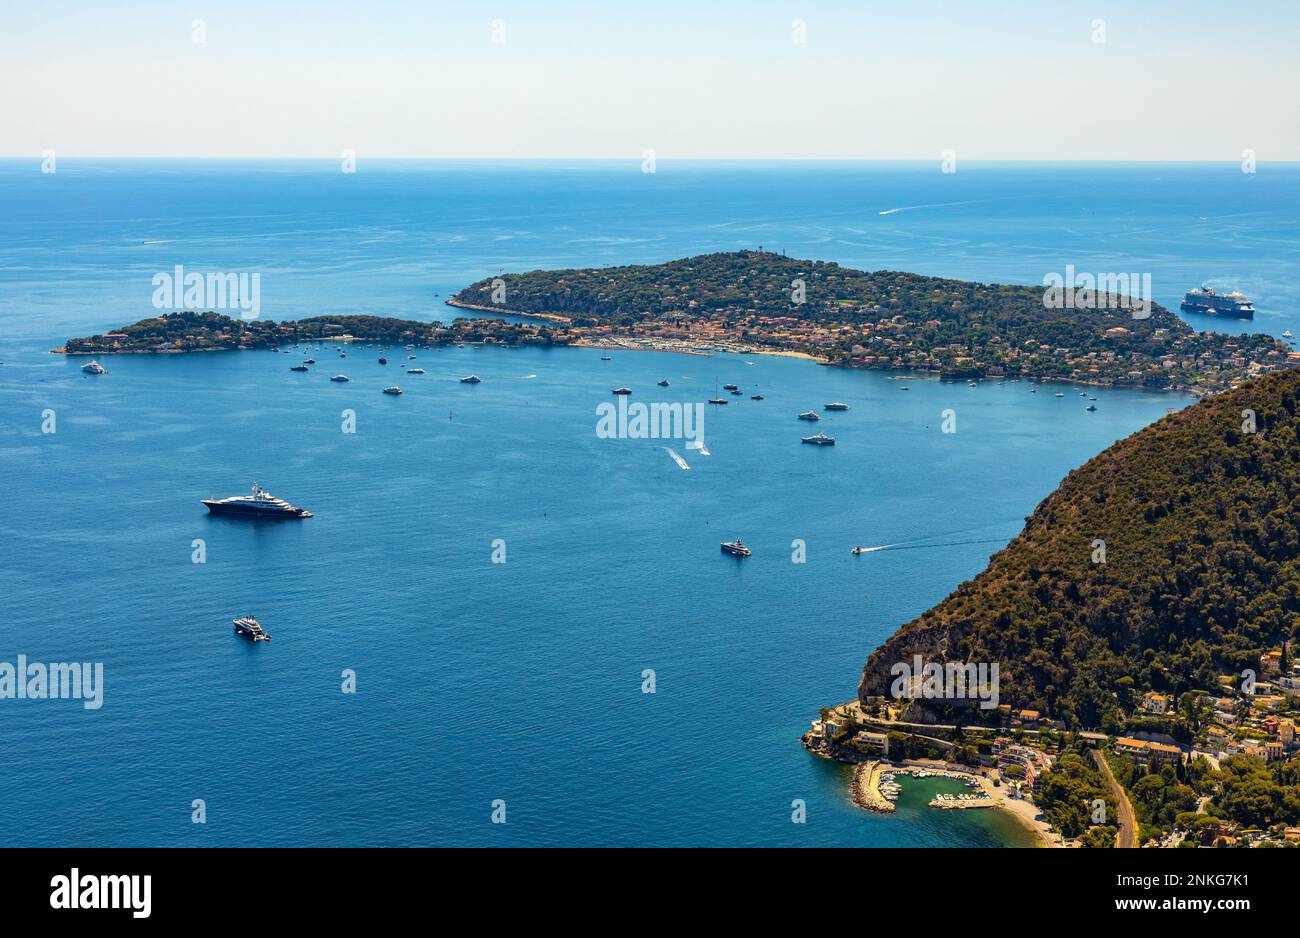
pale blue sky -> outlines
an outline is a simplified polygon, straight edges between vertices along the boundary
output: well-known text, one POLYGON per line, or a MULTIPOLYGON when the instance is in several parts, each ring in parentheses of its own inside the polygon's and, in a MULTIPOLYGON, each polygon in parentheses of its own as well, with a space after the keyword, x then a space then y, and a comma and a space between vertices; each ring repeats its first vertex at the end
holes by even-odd
POLYGON ((1291 0, 983 0, 940 0, 609 2, 280 2, 139 0, 114 4, 54 1, 0 5, 0 156, 35 156, 48 147, 62 156, 235 156, 336 158, 346 148, 366 157, 606 157, 636 159, 649 147, 660 158, 936 159, 950 147, 960 159, 1237 160, 1248 147, 1262 160, 1300 160, 1300 4, 1291 0), (806 43, 792 42, 792 21, 806 22, 806 43), (1093 43, 1093 20, 1105 20, 1106 43, 1093 43), (190 39, 195 18, 206 22, 206 42, 190 39), (493 43, 492 21, 504 21, 505 42, 493 43))

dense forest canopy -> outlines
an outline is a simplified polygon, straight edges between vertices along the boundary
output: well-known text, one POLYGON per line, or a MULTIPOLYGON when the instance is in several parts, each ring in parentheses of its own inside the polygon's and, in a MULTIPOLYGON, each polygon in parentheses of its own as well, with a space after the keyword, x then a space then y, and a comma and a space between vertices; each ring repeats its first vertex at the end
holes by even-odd
POLYGON ((1259 668, 1260 652, 1298 634, 1300 603, 1300 370, 1275 373, 1166 417, 1118 443, 1073 472, 1033 512, 1020 536, 992 558, 987 569, 914 621, 906 624, 868 659, 859 689, 860 697, 887 694, 890 665, 919 653, 929 659, 999 662, 1002 702, 1046 712, 1073 726, 1105 727, 1108 713, 1133 711, 1143 691, 1216 691, 1219 676, 1259 668))
POLYGON ((800 260, 769 252, 739 251, 685 258, 660 264, 525 272, 484 279, 458 292, 449 302, 481 309, 566 317, 573 328, 608 328, 635 331, 672 326, 687 330, 706 322, 731 330, 732 337, 746 342, 808 352, 833 363, 875 367, 914 367, 972 376, 994 372, 1033 378, 1070 378, 1106 383, 1219 391, 1255 373, 1284 365, 1288 349, 1270 336, 1199 332, 1158 304, 1145 305, 1117 293, 1098 291, 1089 304, 1049 309, 1043 287, 986 284, 884 270, 868 272, 825 261, 800 260))

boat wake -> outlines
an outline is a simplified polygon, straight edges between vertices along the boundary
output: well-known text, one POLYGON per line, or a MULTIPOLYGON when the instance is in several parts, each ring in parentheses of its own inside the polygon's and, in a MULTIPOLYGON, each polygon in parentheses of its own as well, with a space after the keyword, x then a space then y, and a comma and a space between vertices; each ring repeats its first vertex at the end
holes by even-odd
POLYGON ((673 459, 680 469, 685 470, 689 470, 690 468, 689 464, 674 450, 668 447, 664 447, 669 456, 673 459))
POLYGON ((901 212, 922 209, 973 204, 985 200, 967 200, 944 203, 935 203, 906 206, 887 209, 879 212, 879 216, 886 216, 901 212))

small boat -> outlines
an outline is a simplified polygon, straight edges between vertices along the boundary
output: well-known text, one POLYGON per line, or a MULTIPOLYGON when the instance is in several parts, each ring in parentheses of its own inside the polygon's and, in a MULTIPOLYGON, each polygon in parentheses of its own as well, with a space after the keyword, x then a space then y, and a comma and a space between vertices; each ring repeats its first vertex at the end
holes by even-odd
POLYGON ((735 389, 730 392, 733 396, 739 396, 744 395, 742 391, 738 389, 735 389))
POLYGON ((748 547, 744 545, 740 538, 736 538, 733 542, 721 542, 720 548, 722 552, 738 557, 747 557, 751 555, 752 551, 748 547))
POLYGON ((420 375, 426 373, 424 369, 420 368, 411 368, 407 369, 407 374, 420 375))
POLYGON ((342 374, 338 374, 331 377, 330 380, 332 382, 345 383, 350 381, 350 378, 347 376, 342 374))
POLYGON ((397 395, 401 395, 403 392, 401 388, 397 386, 391 386, 383 389, 383 394, 397 395))
POLYGON ((474 384, 481 383, 481 379, 478 375, 471 374, 471 375, 461 378, 459 383, 474 384))
POLYGON ((835 445, 835 438, 823 433, 819 433, 813 436, 805 437, 800 438, 802 443, 820 446, 835 445))
POLYGON ((663 379, 657 382, 658 386, 663 387, 668 387, 670 382, 666 379, 663 379))
POLYGON ((616 395, 630 395, 632 392, 630 388, 624 387, 619 387, 612 390, 612 393, 616 395))
POLYGON ((726 399, 717 398, 713 399, 709 399, 708 402, 709 404, 718 405, 726 405, 730 402, 726 399))
POLYGON ((347 353, 345 352, 340 352, 339 358, 347 358, 347 353))
POLYGON ((381 356, 378 359, 378 363, 385 366, 388 362, 387 358, 381 356))
POLYGON ((612 360, 610 356, 606 353, 601 355, 601 361, 608 361, 612 360))
POLYGON ((408 355, 408 360, 412 360, 416 359, 416 357, 413 353, 412 355, 408 355))
POLYGON ((1086 408, 1086 412, 1095 412, 1097 409, 1095 405, 1091 404, 1086 408))
POLYGON ((308 372, 309 368, 304 364, 302 365, 292 366, 290 370, 296 372, 308 372))
POLYGON ((1057 398, 1064 398, 1064 395, 1065 396, 1063 392, 1056 392, 1054 396, 1057 398))
POLYGON ((316 360, 309 358, 304 360, 303 364, 307 365, 311 365, 316 364, 316 360))
POLYGON ((808 411, 798 415, 798 419, 813 422, 820 420, 820 415, 813 411, 808 411))
POLYGON ((107 373, 107 370, 96 361, 92 361, 82 367, 81 370, 87 374, 102 375, 107 373))
POLYGON ((856 546, 851 549, 851 554, 855 555, 860 555, 868 550, 866 547, 860 546, 856 546))
POLYGON ((847 404, 840 402, 832 402, 824 405, 824 409, 828 411, 847 411, 851 408, 847 404))
POLYGON ((243 636, 254 642, 270 640, 270 635, 264 631, 260 624, 253 616, 242 616, 233 620, 235 633, 243 636))
POLYGON ((901 386, 900 389, 902 391, 909 391, 909 387, 907 386, 901 386))
POLYGON ((764 400, 764 396, 760 394, 756 394, 751 396, 751 400, 764 400))
POLYGON ((1293 333, 1288 329, 1283 332, 1282 335, 1283 338, 1289 339, 1293 338, 1293 333))
POLYGON ((734 391, 738 390, 738 386, 735 384, 724 384, 722 387, 723 390, 734 391))

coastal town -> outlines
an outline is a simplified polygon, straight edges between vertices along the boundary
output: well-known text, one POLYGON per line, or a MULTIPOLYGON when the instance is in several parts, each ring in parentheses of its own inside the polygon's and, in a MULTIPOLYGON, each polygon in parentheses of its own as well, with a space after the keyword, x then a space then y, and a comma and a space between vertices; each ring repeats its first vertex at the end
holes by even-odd
POLYGON ((935 797, 929 806, 941 809, 1000 808, 1011 812, 1049 847, 1300 847, 1300 736, 1300 667, 1285 643, 1260 655, 1258 678, 1243 683, 1241 675, 1221 674, 1217 692, 1145 692, 1121 730, 1073 730, 1037 711, 1000 704, 990 722, 913 722, 914 700, 873 697, 823 709, 801 741, 815 755, 855 766, 852 798, 863 809, 892 814, 902 777, 947 777, 967 785, 969 793, 935 797))

